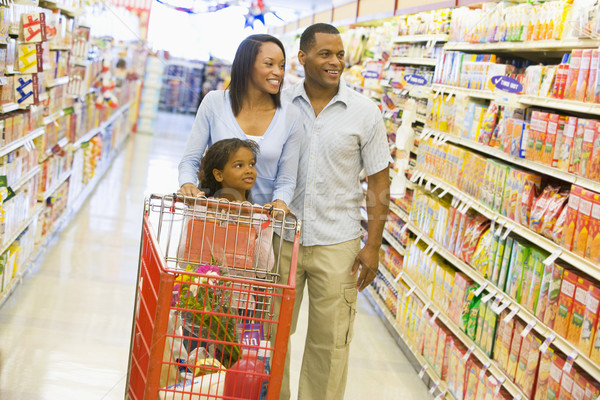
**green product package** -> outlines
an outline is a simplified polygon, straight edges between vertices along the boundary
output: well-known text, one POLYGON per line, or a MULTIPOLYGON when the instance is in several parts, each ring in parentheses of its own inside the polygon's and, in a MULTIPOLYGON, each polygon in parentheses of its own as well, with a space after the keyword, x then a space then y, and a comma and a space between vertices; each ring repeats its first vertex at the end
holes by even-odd
POLYGON ((507 240, 505 239, 499 238, 498 241, 497 249, 494 262, 492 271, 493 271, 491 279, 494 285, 498 286, 499 277, 501 269, 503 257, 505 250, 507 240))
POLYGON ((544 271, 545 266, 543 262, 547 258, 539 249, 534 249, 530 258, 533 259, 531 263, 532 267, 532 279, 529 297, 526 306, 528 310, 535 314, 540 292, 544 271))
POLYGON ((508 278, 507 285, 507 293, 511 298, 520 303, 521 297, 521 290, 524 272, 529 254, 529 248, 521 243, 515 241, 516 245, 515 247, 514 261, 511 265, 511 272, 508 278))
POLYGON ((512 253, 514 244, 513 238, 509 236, 506 240, 505 248, 503 256, 502 261, 501 267, 498 279, 497 285, 501 290, 505 291, 506 283, 507 276, 512 253))
POLYGON ((478 297, 473 298, 469 304, 469 309, 467 326, 466 333, 474 340, 476 339, 476 335, 478 319, 479 310, 481 302, 481 296, 476 296, 478 297))

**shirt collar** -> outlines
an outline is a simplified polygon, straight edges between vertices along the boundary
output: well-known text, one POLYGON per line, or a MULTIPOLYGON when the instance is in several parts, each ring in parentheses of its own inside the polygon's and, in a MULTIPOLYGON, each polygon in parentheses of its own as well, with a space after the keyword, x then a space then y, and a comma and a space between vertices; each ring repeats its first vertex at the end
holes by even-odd
MULTIPOLYGON (((333 104, 339 101, 340 102, 347 106, 349 102, 350 89, 348 88, 346 83, 344 79, 340 77, 340 82, 338 92, 332 99, 329 104, 333 104)), ((305 90, 304 83, 305 79, 303 77, 294 87, 293 92, 292 101, 299 97, 303 98, 308 104, 311 104, 305 90)))

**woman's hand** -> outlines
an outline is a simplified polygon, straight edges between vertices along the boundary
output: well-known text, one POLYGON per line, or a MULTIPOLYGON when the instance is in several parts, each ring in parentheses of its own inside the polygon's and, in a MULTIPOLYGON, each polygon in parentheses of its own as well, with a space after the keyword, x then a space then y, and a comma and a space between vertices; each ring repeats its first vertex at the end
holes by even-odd
POLYGON ((280 200, 275 200, 275 201, 268 203, 267 202, 264 206, 265 208, 272 207, 275 209, 280 209, 284 211, 284 216, 277 215, 281 213, 272 215, 276 218, 282 218, 282 220, 285 215, 290 214, 292 214, 287 205, 284 201, 280 200))
POLYGON ((185 196, 192 197, 196 197, 205 196, 204 192, 200 191, 194 184, 190 183, 184 183, 178 191, 178 194, 185 196))

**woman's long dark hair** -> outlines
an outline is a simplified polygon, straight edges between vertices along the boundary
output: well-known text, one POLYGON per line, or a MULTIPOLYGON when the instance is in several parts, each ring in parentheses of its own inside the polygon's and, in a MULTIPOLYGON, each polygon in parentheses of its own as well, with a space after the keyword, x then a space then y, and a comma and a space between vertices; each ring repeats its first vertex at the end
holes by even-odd
MULTIPOLYGON (((281 41, 272 35, 264 34, 257 34, 249 36, 241 42, 237 50, 231 69, 231 79, 228 87, 230 95, 232 109, 235 116, 237 116, 241 110, 243 100, 247 93, 248 82, 251 78, 251 73, 259 50, 263 43, 271 42, 276 44, 282 50, 285 61, 285 50, 281 41)), ((278 93, 271 95, 274 103, 277 108, 281 107, 280 94, 283 81, 282 80, 278 93)))
MULTIPOLYGON (((198 174, 199 182, 199 189, 205 192, 207 196, 218 197, 223 185, 214 178, 213 169, 223 170, 232 155, 239 149, 243 147, 248 148, 253 154, 256 161, 259 151, 259 147, 257 143, 250 140, 244 140, 233 138, 218 141, 209 147, 201 161, 200 170, 198 174)), ((250 191, 246 191, 246 199, 250 201, 250 191)))

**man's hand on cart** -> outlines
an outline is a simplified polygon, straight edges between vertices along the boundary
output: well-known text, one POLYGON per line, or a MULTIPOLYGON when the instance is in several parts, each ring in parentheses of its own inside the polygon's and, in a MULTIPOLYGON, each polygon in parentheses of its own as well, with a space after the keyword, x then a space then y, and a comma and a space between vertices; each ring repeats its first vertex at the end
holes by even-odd
POLYGON ((178 194, 181 195, 191 197, 197 197, 204 196, 204 192, 200 191, 194 184, 190 183, 184 183, 178 191, 178 194))
POLYGON ((267 203, 263 206, 266 208, 271 207, 275 209, 280 209, 284 211, 284 215, 280 216, 281 212, 277 212, 272 216, 276 219, 282 219, 285 215, 292 214, 287 205, 284 201, 278 199, 272 202, 268 203, 267 203))
POLYGON ((354 275, 358 272, 360 266, 360 273, 357 280, 357 287, 359 291, 364 290, 375 278, 377 274, 379 263, 379 248, 371 246, 365 245, 357 255, 350 275, 354 275))

